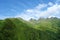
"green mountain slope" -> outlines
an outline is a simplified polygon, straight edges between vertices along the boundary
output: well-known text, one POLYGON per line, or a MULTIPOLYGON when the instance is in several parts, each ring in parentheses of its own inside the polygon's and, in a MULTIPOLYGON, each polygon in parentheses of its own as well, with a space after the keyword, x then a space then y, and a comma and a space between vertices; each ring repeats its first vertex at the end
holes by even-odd
POLYGON ((60 40, 60 31, 59 33, 60 29, 60 19, 58 18, 48 18, 44 19, 34 20, 33 19, 29 21, 26 21, 20 18, 8 18, 4 20, 1 20, 0 23, 0 40, 60 40))

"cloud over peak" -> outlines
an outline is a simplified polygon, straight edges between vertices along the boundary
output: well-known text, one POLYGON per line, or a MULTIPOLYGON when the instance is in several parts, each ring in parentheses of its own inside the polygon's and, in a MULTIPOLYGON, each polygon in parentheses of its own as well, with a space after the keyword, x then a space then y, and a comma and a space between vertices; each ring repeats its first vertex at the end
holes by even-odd
POLYGON ((56 3, 54 4, 51 2, 47 3, 49 4, 39 4, 35 7, 32 9, 28 9, 23 12, 20 14, 16 15, 16 17, 20 17, 26 20, 29 20, 31 18, 37 19, 41 17, 45 17, 44 18, 53 16, 60 17, 60 5, 56 3))

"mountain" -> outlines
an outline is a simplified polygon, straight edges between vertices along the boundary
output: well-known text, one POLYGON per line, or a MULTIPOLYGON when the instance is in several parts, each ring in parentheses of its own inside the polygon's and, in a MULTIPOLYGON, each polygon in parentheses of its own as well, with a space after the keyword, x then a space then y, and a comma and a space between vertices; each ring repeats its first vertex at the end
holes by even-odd
POLYGON ((60 19, 55 17, 51 17, 53 18, 41 18, 37 20, 33 19, 32 19, 28 21, 24 20, 20 18, 7 18, 3 20, 0 20, 0 40, 60 40, 60 31, 59 33, 60 29, 60 19))

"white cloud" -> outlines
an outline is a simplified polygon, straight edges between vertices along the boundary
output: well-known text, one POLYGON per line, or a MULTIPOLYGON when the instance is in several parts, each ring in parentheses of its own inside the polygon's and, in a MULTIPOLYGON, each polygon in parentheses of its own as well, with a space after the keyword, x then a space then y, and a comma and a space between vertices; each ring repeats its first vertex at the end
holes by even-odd
POLYGON ((28 9, 23 12, 22 13, 17 15, 16 17, 20 17, 26 20, 29 20, 31 18, 37 19, 41 17, 46 17, 57 16, 58 15, 59 17, 60 11, 60 5, 56 4, 58 3, 54 4, 50 2, 47 4, 40 4, 35 7, 32 9, 28 9), (46 6, 47 8, 47 9, 43 11, 40 9, 44 9, 46 6), (51 7, 47 7, 49 4, 51 7))
POLYGON ((53 6, 54 4, 51 2, 48 3, 49 6, 53 6))
POLYGON ((43 8, 47 7, 47 4, 39 4, 34 8, 37 10, 41 10, 43 8))

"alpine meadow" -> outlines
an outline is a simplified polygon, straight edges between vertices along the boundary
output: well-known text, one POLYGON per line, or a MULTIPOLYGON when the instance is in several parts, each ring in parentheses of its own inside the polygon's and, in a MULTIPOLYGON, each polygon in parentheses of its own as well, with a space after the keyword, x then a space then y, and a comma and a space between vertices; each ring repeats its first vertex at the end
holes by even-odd
POLYGON ((60 0, 0 0, 0 40, 60 40, 60 0))
POLYGON ((52 18, 41 18, 37 20, 33 19, 31 19, 28 21, 26 21, 20 18, 7 18, 3 20, 0 20, 0 40, 60 40, 60 19, 55 17, 50 17, 52 18))

